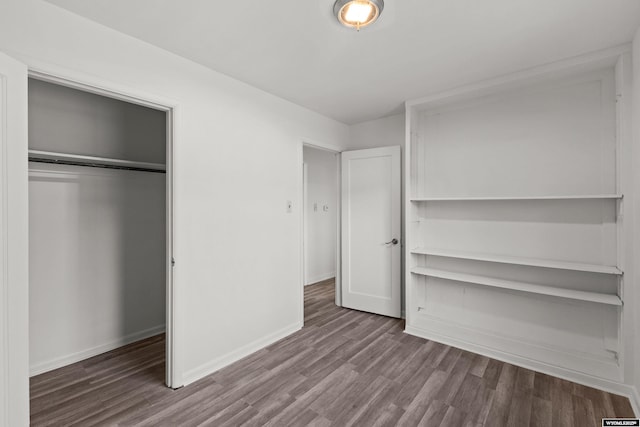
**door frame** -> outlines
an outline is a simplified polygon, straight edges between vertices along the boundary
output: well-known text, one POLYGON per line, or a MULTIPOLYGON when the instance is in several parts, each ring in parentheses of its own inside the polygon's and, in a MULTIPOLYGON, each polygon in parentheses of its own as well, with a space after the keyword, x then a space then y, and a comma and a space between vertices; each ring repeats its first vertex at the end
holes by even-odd
MULTIPOLYGON (((175 253, 175 237, 174 233, 176 216, 175 199, 175 142, 178 138, 178 120, 180 108, 177 102, 163 97, 147 93, 128 87, 118 85, 112 82, 97 77, 76 73, 46 64, 27 64, 28 70, 28 77, 143 106, 166 112, 166 179, 165 183, 166 197, 166 302, 166 369, 165 382, 168 387, 175 389, 183 386, 179 347, 179 321, 181 312, 179 308, 179 288, 174 277, 175 271, 173 264, 175 253)), ((28 172, 28 163, 26 158, 23 166, 28 172)))
POLYGON ((341 164, 340 155, 343 150, 339 147, 321 142, 305 139, 299 142, 298 150, 299 180, 300 185, 299 192, 299 200, 301 201, 300 216, 300 249, 301 257, 300 302, 300 314, 301 322, 304 322, 304 288, 306 280, 306 259, 305 243, 306 233, 306 222, 304 205, 306 197, 304 157, 304 146, 319 150, 330 152, 334 154, 336 158, 336 247, 336 254, 335 265, 336 269, 335 286, 335 304, 340 307, 342 306, 341 295, 341 191, 341 164))
POLYGON ((27 425, 29 418, 28 329, 28 225, 27 130, 28 126, 27 85, 27 66, 21 61, 0 51, 0 59, 3 64, 0 74, 0 230, 0 242, 0 425, 27 425))

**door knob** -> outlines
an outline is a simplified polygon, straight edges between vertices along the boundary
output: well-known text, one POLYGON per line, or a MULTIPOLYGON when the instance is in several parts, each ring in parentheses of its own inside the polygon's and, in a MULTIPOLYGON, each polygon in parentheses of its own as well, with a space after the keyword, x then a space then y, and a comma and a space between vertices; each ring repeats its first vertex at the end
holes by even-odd
POLYGON ((399 241, 395 238, 390 241, 385 243, 385 245, 389 245, 390 244, 395 245, 399 243, 399 241))

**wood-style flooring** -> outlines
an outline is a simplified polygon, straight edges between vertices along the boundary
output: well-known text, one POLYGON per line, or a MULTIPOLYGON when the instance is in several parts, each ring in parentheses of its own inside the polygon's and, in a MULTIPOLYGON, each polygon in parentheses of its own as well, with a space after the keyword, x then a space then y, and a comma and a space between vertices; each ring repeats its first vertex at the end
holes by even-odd
POLYGON ((416 426, 600 426, 602 417, 634 417, 633 412, 626 398, 573 383, 403 333, 403 321, 337 307, 333 303, 333 282, 323 282, 305 288, 305 327, 300 331, 191 385, 175 391, 164 387, 164 336, 157 336, 75 364, 31 378, 31 419, 34 426, 134 425, 139 426, 289 426, 416 426))

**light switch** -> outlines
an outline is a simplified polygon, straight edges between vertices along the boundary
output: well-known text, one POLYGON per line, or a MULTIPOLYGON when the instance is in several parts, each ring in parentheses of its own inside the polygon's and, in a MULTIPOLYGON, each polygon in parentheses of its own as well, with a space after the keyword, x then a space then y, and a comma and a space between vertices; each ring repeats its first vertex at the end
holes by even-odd
POLYGON ((292 201, 288 200, 287 202, 287 206, 286 211, 288 213, 292 213, 293 204, 292 201))
POLYGON ((313 208, 314 212, 317 212, 318 208, 318 207, 317 203, 314 203, 313 208))

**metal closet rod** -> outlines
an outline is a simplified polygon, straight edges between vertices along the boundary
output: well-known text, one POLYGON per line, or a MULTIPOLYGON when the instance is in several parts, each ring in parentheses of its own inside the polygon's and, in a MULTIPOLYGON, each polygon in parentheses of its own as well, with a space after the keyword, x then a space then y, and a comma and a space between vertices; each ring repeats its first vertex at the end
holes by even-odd
POLYGON ((34 162, 80 166, 113 169, 139 171, 162 173, 166 173, 166 168, 165 164, 133 161, 100 157, 70 154, 45 151, 35 150, 28 150, 28 158, 30 162, 34 162))

